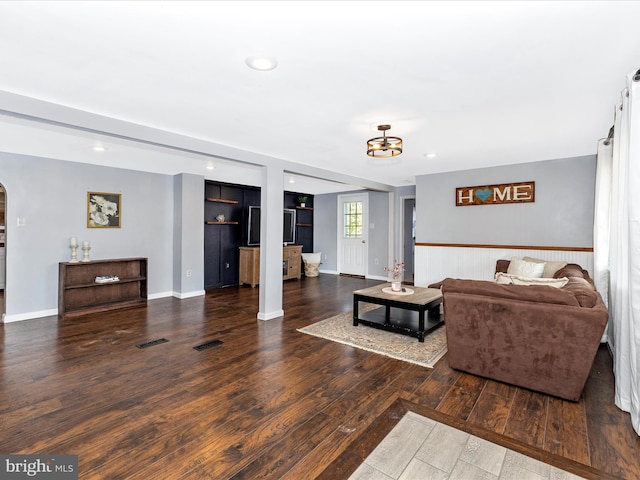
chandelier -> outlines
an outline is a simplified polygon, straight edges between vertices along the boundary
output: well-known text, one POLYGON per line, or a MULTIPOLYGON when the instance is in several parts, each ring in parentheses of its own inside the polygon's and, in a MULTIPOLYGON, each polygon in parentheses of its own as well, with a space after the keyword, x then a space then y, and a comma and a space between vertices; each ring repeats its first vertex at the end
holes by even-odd
POLYGON ((391 125, 378 125, 377 129, 383 132, 383 136, 370 139, 367 142, 367 155, 374 157, 393 157, 402 154, 402 139, 398 137, 386 137, 386 131, 390 129, 391 125))

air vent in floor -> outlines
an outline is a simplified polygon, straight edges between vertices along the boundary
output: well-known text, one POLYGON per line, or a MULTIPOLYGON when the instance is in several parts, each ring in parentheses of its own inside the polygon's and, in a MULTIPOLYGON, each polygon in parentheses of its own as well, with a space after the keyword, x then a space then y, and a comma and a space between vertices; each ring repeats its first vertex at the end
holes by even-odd
POLYGON ((141 349, 168 342, 170 340, 168 340, 164 338, 160 338, 160 339, 153 340, 148 342, 136 345, 137 347, 141 349))
POLYGON ((193 347, 195 350, 200 351, 208 349, 222 344, 223 342, 220 340, 212 340, 214 341, 207 342, 203 344, 196 346, 193 347))

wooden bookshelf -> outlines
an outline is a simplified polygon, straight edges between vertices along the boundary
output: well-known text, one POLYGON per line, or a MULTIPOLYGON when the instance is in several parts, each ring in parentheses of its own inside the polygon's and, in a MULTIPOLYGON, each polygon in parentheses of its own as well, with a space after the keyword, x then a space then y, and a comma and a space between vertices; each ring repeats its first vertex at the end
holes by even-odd
POLYGON ((59 318, 75 317, 92 313, 147 305, 147 258, 127 258, 123 259, 101 260, 75 263, 67 262, 59 263, 58 314, 59 318), (98 284, 95 280, 97 276, 116 275, 119 281, 98 284))

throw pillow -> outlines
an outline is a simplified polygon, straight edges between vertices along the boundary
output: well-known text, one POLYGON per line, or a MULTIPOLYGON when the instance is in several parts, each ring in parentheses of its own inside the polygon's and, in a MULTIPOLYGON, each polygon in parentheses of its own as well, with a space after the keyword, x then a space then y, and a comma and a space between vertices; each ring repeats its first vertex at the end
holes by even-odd
POLYGON ((543 277, 548 278, 553 278, 555 273, 559 270, 567 265, 567 262, 557 261, 548 261, 525 256, 523 260, 531 262, 540 263, 545 263, 545 269, 544 267, 543 277))
POLYGON ((543 276, 544 270, 546 263, 531 262, 519 259, 515 257, 511 259, 507 272, 508 274, 515 275, 523 277, 535 278, 539 278, 543 276))
POLYGON ((552 278, 531 278, 497 272, 495 276, 496 282, 500 284, 527 285, 545 285, 557 288, 563 288, 569 281, 569 279, 565 277, 556 279, 552 278))

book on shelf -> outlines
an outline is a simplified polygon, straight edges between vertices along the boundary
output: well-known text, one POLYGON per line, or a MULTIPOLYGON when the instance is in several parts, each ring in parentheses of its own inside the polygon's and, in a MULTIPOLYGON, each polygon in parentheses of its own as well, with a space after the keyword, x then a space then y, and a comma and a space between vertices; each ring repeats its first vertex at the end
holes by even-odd
POLYGON ((105 275, 103 276, 99 276, 95 277, 95 283, 105 283, 116 282, 120 280, 118 276, 114 275, 105 275))

